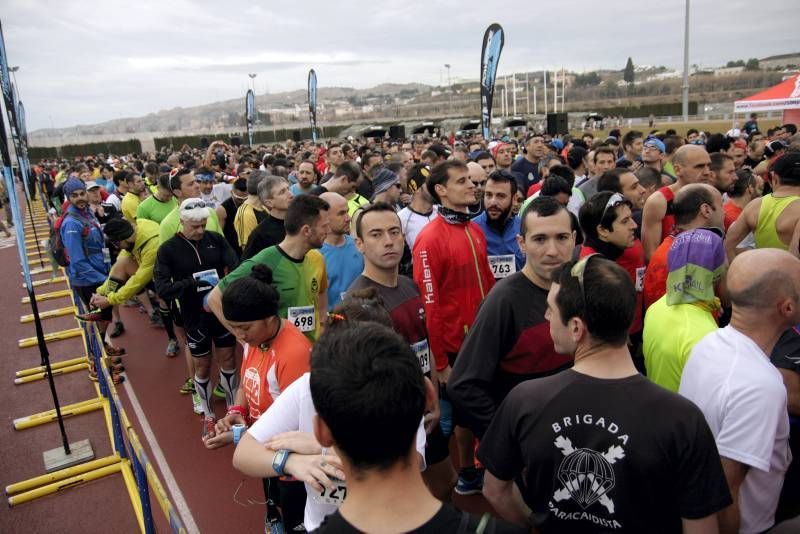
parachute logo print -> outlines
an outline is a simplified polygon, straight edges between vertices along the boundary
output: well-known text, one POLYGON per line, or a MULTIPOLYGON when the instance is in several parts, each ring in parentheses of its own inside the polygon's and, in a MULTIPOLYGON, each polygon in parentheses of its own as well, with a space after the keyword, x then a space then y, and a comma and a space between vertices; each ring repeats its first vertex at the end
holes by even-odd
POLYGON ((615 487, 615 474, 612 466, 616 461, 625 457, 624 451, 621 446, 613 445, 604 453, 584 448, 575 449, 569 439, 559 435, 554 443, 561 451, 565 457, 560 464, 557 475, 563 487, 554 493, 553 499, 558 502, 571 498, 585 510, 597 501, 608 510, 609 514, 614 514, 614 504, 608 494, 615 487))

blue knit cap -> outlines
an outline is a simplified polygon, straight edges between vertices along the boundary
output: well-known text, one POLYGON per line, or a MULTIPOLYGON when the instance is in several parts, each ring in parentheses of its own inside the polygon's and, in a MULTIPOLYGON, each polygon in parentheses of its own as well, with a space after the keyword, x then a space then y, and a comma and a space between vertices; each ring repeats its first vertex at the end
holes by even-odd
POLYGON ((69 177, 66 181, 63 187, 63 191, 65 196, 69 198, 73 192, 81 190, 86 190, 86 186, 84 182, 80 179, 76 177, 69 177))

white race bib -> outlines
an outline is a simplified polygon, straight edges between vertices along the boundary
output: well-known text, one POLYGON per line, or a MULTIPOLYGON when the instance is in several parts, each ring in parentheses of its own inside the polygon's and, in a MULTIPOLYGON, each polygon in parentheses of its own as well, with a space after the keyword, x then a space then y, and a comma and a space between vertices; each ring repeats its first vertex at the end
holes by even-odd
POLYGON ((639 292, 643 291, 643 286, 646 268, 647 267, 641 267, 636 269, 636 274, 635 291, 639 292))
POLYGON ((315 310, 314 306, 304 306, 300 307, 288 307, 287 317, 290 322, 302 332, 310 332, 315 330, 315 310))
POLYGON ((346 497, 347 491, 346 482, 330 476, 330 480, 334 483, 334 488, 328 488, 324 486, 320 494, 314 497, 316 501, 337 506, 337 507, 341 505, 346 497))
POLYGON ((103 247, 102 249, 103 259, 104 263, 109 264, 111 263, 111 258, 110 251, 108 247, 103 247))
POLYGON ((431 371, 430 354, 428 339, 424 339, 420 341, 412 344, 411 347, 418 359, 423 373, 428 373, 431 371))
MULTIPOLYGON (((216 285, 219 281, 219 277, 216 269, 210 269, 197 272, 192 274, 192 276, 197 282, 202 278, 210 278, 212 285, 216 285)), ((212 289, 212 287, 207 286, 205 287, 197 287, 196 292, 203 292, 208 291, 212 289)))
POLYGON ((516 273, 516 268, 515 257, 512 253, 508 255, 489 256, 488 259, 494 278, 504 278, 516 273))

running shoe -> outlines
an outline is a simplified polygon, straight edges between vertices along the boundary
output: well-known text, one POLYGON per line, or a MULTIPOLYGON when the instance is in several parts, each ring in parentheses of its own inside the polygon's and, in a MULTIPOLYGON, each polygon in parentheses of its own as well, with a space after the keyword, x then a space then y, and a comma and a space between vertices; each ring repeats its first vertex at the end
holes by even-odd
POLYGON ((196 392, 195 391, 193 378, 188 378, 182 385, 179 391, 181 395, 182 394, 188 394, 196 392))
POLYGON ((115 321, 113 330, 109 334, 111 338, 115 338, 120 336, 121 335, 125 332, 125 328, 123 323, 120 321, 115 321))
POLYGON ((104 343, 104 350, 107 356, 113 357, 117 357, 122 356, 126 354, 126 349, 119 347, 115 347, 104 343))
POLYGON ((279 520, 276 520, 271 522, 267 521, 265 523, 265 528, 264 530, 265 534, 285 534, 285 530, 283 522, 279 520))
POLYGON ((204 442, 207 438, 215 436, 215 426, 216 422, 213 416, 205 416, 203 421, 202 434, 201 438, 204 442))
POLYGON ((203 414, 203 410, 202 403, 200 396, 196 391, 191 394, 193 406, 193 410, 195 414, 203 414))
POLYGON ((170 339, 166 351, 166 356, 170 358, 176 357, 178 354, 180 346, 177 339, 170 339))
POLYGON ((160 327, 164 327, 163 321, 159 313, 159 312, 154 310, 154 311, 150 316, 150 325, 153 326, 160 327))
POLYGON ((226 398, 225 390, 223 388, 220 384, 217 384, 213 390, 213 396, 220 398, 226 398))
POLYGON ((478 470, 474 468, 469 468, 465 469, 460 469, 458 479, 455 489, 455 492, 460 495, 464 496, 480 494, 482 491, 484 475, 483 470, 478 470))
POLYGON ((86 322, 96 322, 102 320, 102 309, 95 309, 94 310, 90 310, 82 314, 76 314, 77 319, 86 322))

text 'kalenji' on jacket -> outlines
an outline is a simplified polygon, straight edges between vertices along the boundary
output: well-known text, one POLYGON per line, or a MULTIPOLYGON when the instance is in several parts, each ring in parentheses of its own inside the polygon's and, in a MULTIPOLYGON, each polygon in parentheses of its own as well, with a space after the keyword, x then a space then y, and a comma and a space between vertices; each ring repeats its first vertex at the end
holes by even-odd
POLYGON ((443 217, 437 217, 422 230, 416 240, 413 251, 414 279, 420 291, 425 310, 430 349, 434 357, 438 371, 448 366, 448 356, 457 354, 464 339, 475 318, 478 307, 494 284, 494 278, 488 262, 485 238, 480 228, 473 222, 451 222, 443 217))

